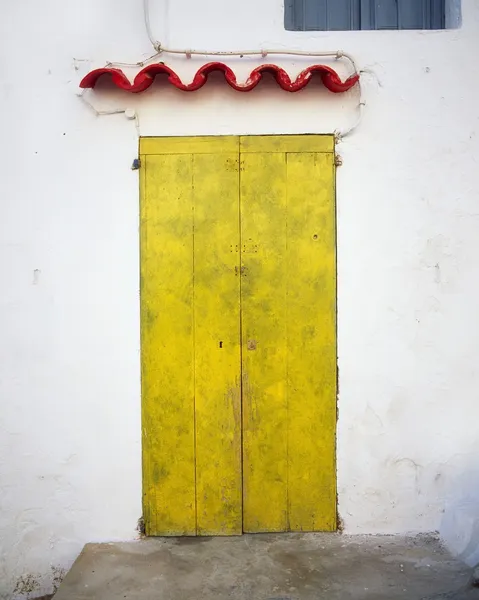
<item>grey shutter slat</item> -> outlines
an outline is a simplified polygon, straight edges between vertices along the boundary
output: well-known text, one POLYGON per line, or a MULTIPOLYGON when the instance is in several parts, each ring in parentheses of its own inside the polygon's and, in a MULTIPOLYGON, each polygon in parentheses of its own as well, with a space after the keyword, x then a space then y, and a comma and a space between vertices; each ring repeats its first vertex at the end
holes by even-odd
POLYGON ((363 30, 368 30, 375 29, 375 16, 374 3, 370 0, 360 0, 360 24, 359 28, 363 30))
POLYGON ((305 20, 305 13, 304 8, 305 0, 296 0, 294 10, 294 18, 296 25, 297 23, 296 30, 304 30, 305 20))
POLYGON ((329 0, 327 8, 327 26, 328 30, 344 31, 345 30, 354 30, 359 28, 360 22, 360 2, 357 0, 329 0))
POLYGON ((422 29, 426 28, 430 17, 429 10, 429 0, 400 0, 398 3, 399 13, 398 24, 400 29, 422 29))
POLYGON ((403 0, 399 4, 399 29, 423 29, 425 20, 424 9, 424 4, 423 0, 403 0))
POLYGON ((285 0, 284 9, 284 26, 286 30, 295 30, 294 16, 295 0, 285 0))
POLYGON ((294 31, 303 30, 303 0, 285 0, 285 12, 284 25, 286 30, 294 31))
POLYGON ((376 29, 398 29, 398 0, 374 0, 375 4, 375 21, 376 29))
POLYGON ((354 0, 352 8, 353 16, 352 14, 353 24, 353 30, 357 30, 361 28, 361 0, 354 0))
POLYGON ((430 0, 431 4, 431 18, 430 29, 444 29, 446 25, 445 20, 446 7, 445 0, 430 0))
POLYGON ((304 0, 304 22, 305 20, 304 30, 327 30, 327 0, 304 0))

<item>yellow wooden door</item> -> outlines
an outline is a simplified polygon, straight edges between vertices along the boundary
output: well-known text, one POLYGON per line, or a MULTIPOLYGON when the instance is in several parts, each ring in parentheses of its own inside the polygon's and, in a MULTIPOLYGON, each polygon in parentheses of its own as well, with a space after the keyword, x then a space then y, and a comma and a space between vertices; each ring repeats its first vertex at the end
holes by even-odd
POLYGON ((236 534, 242 532, 240 331, 239 256, 234 245, 239 237, 239 191, 238 140, 234 138, 141 139, 142 188, 141 215, 141 297, 144 515, 148 535, 187 535, 236 534))
POLYGON ((148 535, 225 535, 264 531, 327 531, 336 529, 335 438, 336 408, 336 312, 334 171, 333 136, 260 136, 204 138, 143 138, 140 142, 141 176, 141 286, 143 433, 143 500, 146 529, 148 535))

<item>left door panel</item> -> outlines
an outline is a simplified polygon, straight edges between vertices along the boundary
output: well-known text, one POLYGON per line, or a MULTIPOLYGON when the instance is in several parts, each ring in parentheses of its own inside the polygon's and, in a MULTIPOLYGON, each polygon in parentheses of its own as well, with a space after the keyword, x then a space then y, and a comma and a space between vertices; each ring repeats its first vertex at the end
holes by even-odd
POLYGON ((141 169, 141 321, 142 345, 143 499, 146 534, 151 535, 230 535, 242 532, 240 349, 239 205, 239 139, 230 138, 145 138, 140 141, 141 169))

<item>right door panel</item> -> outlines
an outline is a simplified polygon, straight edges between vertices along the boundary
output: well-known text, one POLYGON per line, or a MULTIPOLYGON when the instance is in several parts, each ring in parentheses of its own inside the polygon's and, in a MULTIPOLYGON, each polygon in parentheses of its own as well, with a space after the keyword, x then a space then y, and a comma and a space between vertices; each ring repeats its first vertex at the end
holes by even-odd
POLYGON ((243 528, 245 532, 276 531, 327 531, 336 529, 335 437, 336 423, 336 273, 334 142, 332 136, 260 136, 240 138, 241 277, 243 412, 243 528))

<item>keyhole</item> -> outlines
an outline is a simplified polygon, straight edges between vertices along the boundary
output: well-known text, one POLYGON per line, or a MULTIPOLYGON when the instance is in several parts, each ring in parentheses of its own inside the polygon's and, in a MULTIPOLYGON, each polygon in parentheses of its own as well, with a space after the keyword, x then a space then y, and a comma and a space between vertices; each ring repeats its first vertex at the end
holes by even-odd
POLYGON ((219 343, 219 348, 222 348, 223 347, 223 343, 221 340, 219 343))

